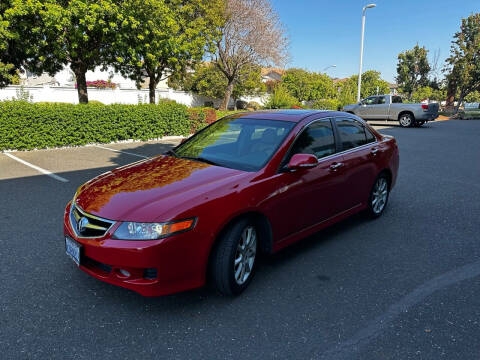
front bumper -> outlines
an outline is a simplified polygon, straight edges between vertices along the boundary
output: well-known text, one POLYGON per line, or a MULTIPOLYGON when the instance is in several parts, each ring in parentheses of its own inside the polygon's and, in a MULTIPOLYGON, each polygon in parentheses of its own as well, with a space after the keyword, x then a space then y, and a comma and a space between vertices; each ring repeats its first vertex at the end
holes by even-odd
POLYGON ((203 286, 205 282, 208 253, 205 249, 206 241, 199 241, 199 236, 197 228, 190 231, 159 240, 137 241, 116 240, 110 238, 119 224, 114 225, 110 231, 102 238, 78 238, 71 227, 69 218, 70 202, 65 209, 64 218, 64 235, 73 239, 82 246, 80 269, 99 280, 135 291, 144 296, 160 296, 203 286), (129 276, 124 275, 128 272, 129 276))

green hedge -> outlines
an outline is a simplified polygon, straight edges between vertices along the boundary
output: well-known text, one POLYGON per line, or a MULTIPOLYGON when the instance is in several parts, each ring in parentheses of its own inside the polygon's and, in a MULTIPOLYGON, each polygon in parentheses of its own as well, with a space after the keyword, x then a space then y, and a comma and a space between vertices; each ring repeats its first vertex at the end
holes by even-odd
POLYGON ((10 149, 27 150, 39 148, 82 145, 90 143, 105 143, 122 140, 131 139, 145 140, 170 135, 188 135, 193 127, 186 106, 170 102, 156 105, 109 105, 95 104, 81 105, 50 103, 35 104, 18 101, 0 102, 0 150, 10 149))
POLYGON ((335 99, 322 99, 315 101, 312 105, 313 110, 314 109, 325 110, 337 110, 340 108, 340 104, 339 100, 335 99))

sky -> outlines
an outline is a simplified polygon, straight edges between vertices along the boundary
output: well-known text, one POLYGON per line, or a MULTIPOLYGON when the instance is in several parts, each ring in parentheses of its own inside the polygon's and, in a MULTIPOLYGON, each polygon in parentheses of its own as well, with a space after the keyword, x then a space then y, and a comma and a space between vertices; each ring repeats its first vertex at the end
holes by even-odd
MULTIPOLYGON (((449 55, 451 42, 455 33, 459 31, 461 19, 475 12, 480 12, 480 0, 372 0, 378 6, 367 10, 366 18, 363 71, 372 69, 380 71, 384 79, 390 82, 395 82, 397 57, 400 52, 410 49, 417 44, 424 46, 429 50, 429 58, 433 59, 435 52, 439 52, 439 69, 443 67, 444 61, 449 55)), ((321 72, 328 66, 335 64, 337 68, 328 68, 327 73, 332 77, 347 77, 358 73, 360 50, 361 19, 362 7, 371 2, 358 0, 271 0, 273 7, 277 11, 290 39, 290 61, 287 67, 298 67, 321 72)))

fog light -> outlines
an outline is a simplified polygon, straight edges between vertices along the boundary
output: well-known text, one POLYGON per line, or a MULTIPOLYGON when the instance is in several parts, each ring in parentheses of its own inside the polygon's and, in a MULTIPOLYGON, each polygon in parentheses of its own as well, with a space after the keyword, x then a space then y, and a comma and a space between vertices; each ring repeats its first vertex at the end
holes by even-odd
POLYGON ((128 270, 120 269, 119 271, 122 275, 126 277, 130 277, 130 272, 126 271, 128 270))

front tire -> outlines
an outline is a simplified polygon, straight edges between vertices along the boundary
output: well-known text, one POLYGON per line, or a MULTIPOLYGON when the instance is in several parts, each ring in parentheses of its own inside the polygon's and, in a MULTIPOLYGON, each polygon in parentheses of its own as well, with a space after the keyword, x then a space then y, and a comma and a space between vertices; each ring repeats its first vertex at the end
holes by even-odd
POLYGON ((385 173, 381 173, 377 178, 371 190, 368 202, 368 213, 372 218, 376 218, 380 217, 383 213, 387 205, 389 196, 389 179, 385 173))
POLYGON ((399 123, 401 127, 410 127, 414 125, 415 121, 415 120, 412 114, 410 113, 404 113, 399 116, 399 123))
POLYGON ((211 276, 212 284, 219 293, 223 295, 238 295, 246 289, 252 280, 255 271, 258 245, 258 232, 254 224, 247 219, 242 219, 232 225, 221 237, 212 255, 211 264, 211 276))

